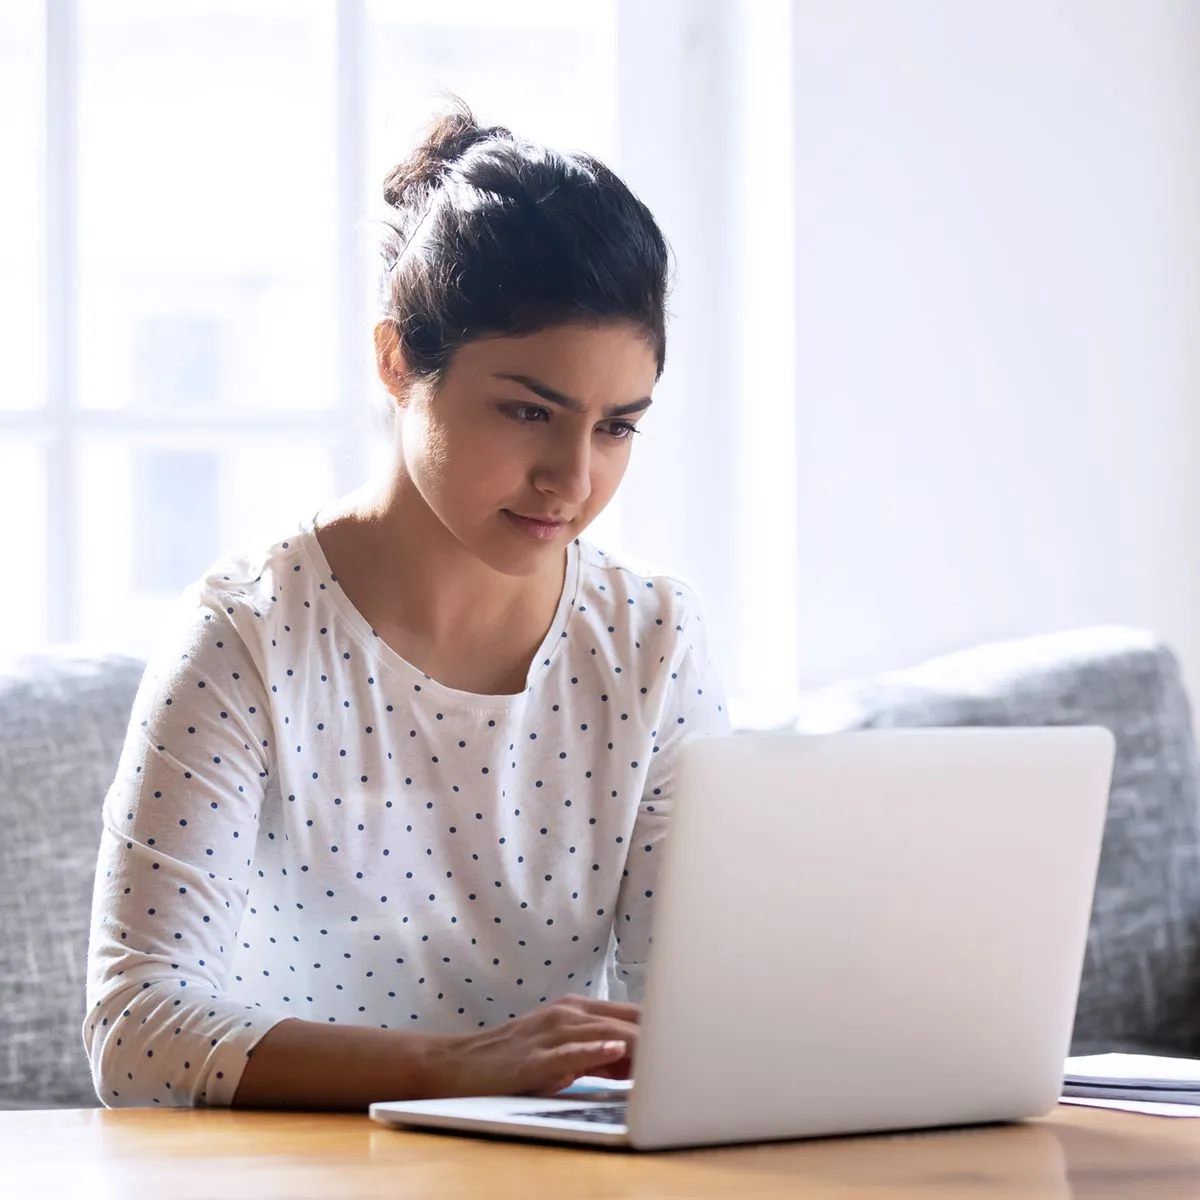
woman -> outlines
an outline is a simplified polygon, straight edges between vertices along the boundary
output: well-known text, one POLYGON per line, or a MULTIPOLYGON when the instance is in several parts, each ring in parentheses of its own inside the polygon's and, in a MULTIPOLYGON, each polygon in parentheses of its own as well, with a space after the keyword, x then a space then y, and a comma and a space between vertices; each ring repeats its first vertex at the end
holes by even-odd
POLYGON ((693 595, 673 578, 637 572, 578 539, 618 488, 665 357, 666 245, 650 213, 602 163, 532 145, 456 109, 385 183, 394 221, 385 245, 384 315, 374 331, 378 370, 388 395, 392 457, 386 473, 259 555, 220 563, 189 593, 175 638, 147 669, 105 815, 92 918, 85 1039, 99 1096, 106 1104, 365 1107, 372 1099, 553 1091, 582 1074, 627 1074, 637 1038, 637 1004, 605 999, 609 945, 630 999, 640 998, 658 853, 670 805, 677 748, 686 736, 727 728, 693 595))

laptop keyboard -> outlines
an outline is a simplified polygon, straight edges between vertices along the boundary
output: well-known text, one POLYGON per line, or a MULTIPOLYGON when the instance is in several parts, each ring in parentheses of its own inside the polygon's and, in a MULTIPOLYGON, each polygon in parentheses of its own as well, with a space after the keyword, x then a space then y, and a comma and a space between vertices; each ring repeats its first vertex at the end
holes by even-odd
POLYGON ((529 1116, 548 1119, 568 1120, 607 1125, 623 1125, 627 1123, 627 1106, 625 1102, 620 1103, 591 1105, 585 1108, 562 1109, 524 1114, 529 1116))

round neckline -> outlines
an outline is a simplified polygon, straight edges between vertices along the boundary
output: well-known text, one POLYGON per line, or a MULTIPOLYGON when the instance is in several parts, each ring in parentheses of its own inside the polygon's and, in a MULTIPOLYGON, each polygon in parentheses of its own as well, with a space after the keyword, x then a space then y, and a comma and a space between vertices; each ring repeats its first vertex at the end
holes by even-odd
POLYGON ((533 690, 540 677, 552 664, 565 637, 569 617, 576 604, 580 578, 580 550, 578 538, 567 544, 567 563, 562 590, 549 628, 532 659, 523 690, 514 693, 488 694, 460 690, 448 686, 416 667, 395 650, 378 634, 345 593, 328 563, 316 532, 316 515, 301 521, 299 548, 317 574, 345 627, 367 651, 399 677, 412 685, 414 689, 457 702, 460 706, 496 710, 506 710, 533 690))

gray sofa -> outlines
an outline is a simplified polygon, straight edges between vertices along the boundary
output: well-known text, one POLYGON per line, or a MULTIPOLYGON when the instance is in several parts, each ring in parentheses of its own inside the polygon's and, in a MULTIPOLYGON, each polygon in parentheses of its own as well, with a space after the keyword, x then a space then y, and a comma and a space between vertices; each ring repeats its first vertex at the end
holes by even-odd
MULTIPOLYGON (((904 671, 814 691, 804 697, 794 724, 808 732, 900 725, 1030 725, 1100 723, 1114 730, 1118 754, 1073 1046, 1078 1053, 1120 1046, 1200 1054, 1200 786, 1189 706, 1174 657, 1153 636, 1137 630, 1098 629, 976 648, 904 671)), ((81 1040, 88 913, 102 799, 115 765, 142 664, 129 658, 67 649, 0 665, 0 1075, 0 1108, 95 1105, 81 1040)))

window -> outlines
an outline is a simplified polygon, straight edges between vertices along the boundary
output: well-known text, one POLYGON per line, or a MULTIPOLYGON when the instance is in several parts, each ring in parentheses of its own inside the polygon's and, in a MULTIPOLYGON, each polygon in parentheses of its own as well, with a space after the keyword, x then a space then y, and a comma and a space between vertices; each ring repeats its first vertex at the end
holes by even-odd
POLYGON ((0 625, 0 646, 38 644, 50 636, 45 603, 48 564, 46 554, 46 428, 35 416, 45 399, 45 284, 42 210, 45 148, 42 98, 45 92, 43 26, 39 4, 0 0, 0 114, 23 114, 23 119, 0 118, 0 163, 5 164, 0 192, 0 345, 3 349, 3 385, 0 390, 0 514, 5 526, 5 554, 10 563, 0 625))
POLYGON ((0 411, 26 411, 43 404, 45 278, 42 266, 45 252, 42 217, 45 144, 45 123, 42 118, 45 87, 43 29, 40 4, 0 0, 0 115, 0 163, 4 163, 0 229, 0 342, 4 347, 4 386, 0 390, 0 411))
POLYGON ((3 597, 0 607, 4 619, 0 627, 0 650, 25 650, 47 640, 49 635, 45 601, 48 565, 47 550, 46 508, 40 501, 46 494, 44 447, 36 439, 17 436, 0 437, 0 509, 5 525, 4 554, 8 567, 5 572, 3 597))
POLYGON ((128 538, 133 550, 133 592, 140 594, 172 593, 184 588, 219 552, 220 457, 212 451, 152 450, 139 451, 134 462, 134 497, 130 510, 134 522, 128 538))
POLYGON ((148 410, 193 409, 203 411, 205 407, 220 403, 222 392, 222 341, 230 335, 221 328, 225 322, 219 314, 191 315, 161 315, 152 313, 136 323, 132 350, 134 383, 130 400, 137 408, 148 410))
POLYGON ((372 220, 380 213, 382 178, 422 128, 442 91, 461 91, 483 118, 502 119, 538 137, 609 153, 616 133, 616 0, 577 5, 521 0, 504 5, 458 0, 431 6, 406 0, 228 0, 69 0, 46 4, 0 0, 0 158, 6 168, 0 236, 0 327, 4 332, 6 386, 0 394, 0 498, 22 584, 0 599, 0 651, 80 639, 145 654, 180 590, 224 550, 265 545, 362 477, 373 451, 370 342, 376 275, 372 220))

